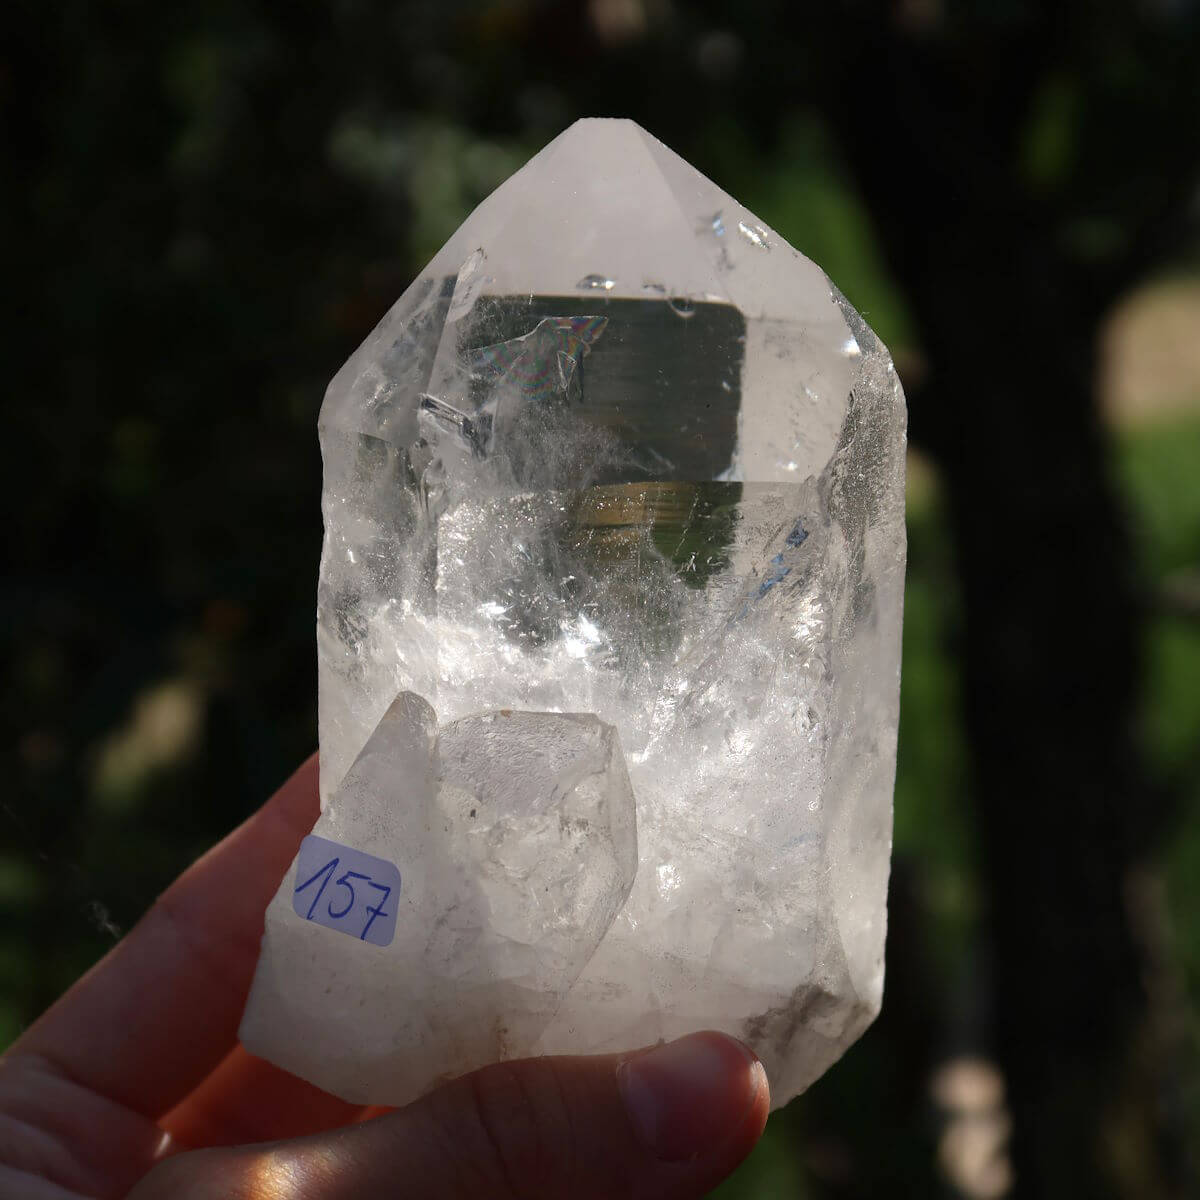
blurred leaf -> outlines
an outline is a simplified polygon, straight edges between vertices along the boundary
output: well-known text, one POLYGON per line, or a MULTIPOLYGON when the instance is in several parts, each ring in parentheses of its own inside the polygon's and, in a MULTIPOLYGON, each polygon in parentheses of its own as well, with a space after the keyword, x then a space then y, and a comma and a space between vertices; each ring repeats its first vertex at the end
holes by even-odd
POLYGON ((1063 75, 1054 75, 1041 85, 1031 104, 1031 112, 1025 132, 1022 156, 1023 174, 1036 190, 1049 191, 1064 183, 1072 170, 1082 95, 1076 79, 1063 75))
POLYGON ((813 1194, 807 1185, 797 1154, 797 1147, 789 1129, 777 1115, 769 1119, 764 1136, 735 1174, 709 1194, 714 1200, 803 1200, 813 1194))
POLYGON ((707 152, 716 165, 716 181, 781 234, 793 246, 821 266, 894 353, 915 350, 915 337, 900 290, 888 273, 869 216, 839 164, 833 145, 819 120, 812 113, 798 112, 784 121, 778 147, 769 158, 751 154, 741 131, 732 119, 716 122, 707 152))

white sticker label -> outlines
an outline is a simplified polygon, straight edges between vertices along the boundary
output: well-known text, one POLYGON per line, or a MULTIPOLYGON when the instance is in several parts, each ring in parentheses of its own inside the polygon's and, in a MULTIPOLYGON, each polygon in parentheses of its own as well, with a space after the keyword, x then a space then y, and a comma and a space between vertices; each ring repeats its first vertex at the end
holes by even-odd
POLYGON ((390 862, 315 835, 309 835, 302 841, 297 862, 293 906, 297 916, 378 946, 388 946, 394 937, 401 880, 399 869, 390 862))

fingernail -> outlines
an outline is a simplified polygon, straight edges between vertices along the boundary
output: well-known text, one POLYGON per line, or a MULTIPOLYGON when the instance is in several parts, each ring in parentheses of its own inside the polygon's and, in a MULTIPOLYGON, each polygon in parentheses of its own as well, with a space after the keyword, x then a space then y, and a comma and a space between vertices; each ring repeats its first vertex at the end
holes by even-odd
POLYGON ((739 1127, 748 1115, 766 1081, 761 1063, 744 1045, 729 1036, 711 1031, 684 1037, 622 1062, 617 1071, 618 1086, 638 1139, 661 1161, 680 1162, 700 1156, 739 1127))

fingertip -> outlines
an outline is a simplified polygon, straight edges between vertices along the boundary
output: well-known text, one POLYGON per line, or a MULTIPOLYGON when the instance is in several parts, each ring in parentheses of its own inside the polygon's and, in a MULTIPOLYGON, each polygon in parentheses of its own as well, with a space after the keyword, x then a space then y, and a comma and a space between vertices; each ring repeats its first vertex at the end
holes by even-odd
POLYGON ((616 1081, 636 1139, 661 1163, 682 1163, 713 1155, 715 1147, 737 1143, 747 1152, 761 1134, 769 1107, 769 1087, 763 1065, 748 1047, 728 1035, 707 1030, 669 1042, 625 1060, 618 1068, 616 1081))
POLYGON ((764 1132, 770 1111, 771 1101, 769 1084, 764 1065, 752 1051, 753 1059, 752 1071, 756 1081, 755 1096, 742 1129, 739 1132, 739 1141, 744 1144, 744 1154, 749 1152, 757 1142, 764 1132))

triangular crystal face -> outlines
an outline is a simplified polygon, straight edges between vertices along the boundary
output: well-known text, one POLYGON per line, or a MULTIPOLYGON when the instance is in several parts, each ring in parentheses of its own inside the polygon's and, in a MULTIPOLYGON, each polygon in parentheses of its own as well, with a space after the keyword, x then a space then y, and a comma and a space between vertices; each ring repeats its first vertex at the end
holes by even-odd
MULTIPOLYGON (((801 479, 821 472, 833 451, 860 362, 860 351, 824 273, 726 193, 631 121, 592 118, 575 123, 479 206, 334 380, 322 411, 321 427, 365 433, 406 444, 415 437, 421 394, 432 394, 451 402, 463 392, 464 349, 533 323, 519 315, 524 300, 531 316, 542 313, 541 297, 561 298, 554 315, 603 316, 617 309, 639 313, 632 326, 644 331, 645 346, 617 339, 615 325, 602 349, 614 376, 636 369, 642 412, 690 410, 697 422, 710 413, 740 416, 741 436, 699 424, 684 434, 693 443, 719 438, 709 457, 721 454, 728 477, 750 480, 801 479)), ((643 422, 632 432, 634 441, 646 435, 643 422)))
POLYGON ((331 382, 321 414, 325 532, 319 595, 322 835, 392 863, 407 881, 395 943, 384 951, 296 921, 287 881, 269 916, 263 963, 242 1034, 252 1049, 356 1101, 401 1104, 435 1079, 504 1055, 627 1048, 701 1028, 722 1028, 748 1041, 766 1063, 775 1104, 805 1088, 867 1025, 880 1006, 897 714, 904 557, 904 399, 888 354, 820 269, 709 180, 629 120, 582 120, 562 134, 477 208, 331 382), (436 780, 421 791, 430 814, 415 825, 403 758, 384 734, 400 693, 413 693, 430 729, 484 730, 518 712, 547 755, 571 713, 614 732, 607 762, 575 767, 536 794, 562 798, 529 814, 512 797, 523 794, 503 754, 475 800, 436 780), (446 940, 462 912, 486 914, 446 940), (417 865, 411 828, 429 843, 417 865))

